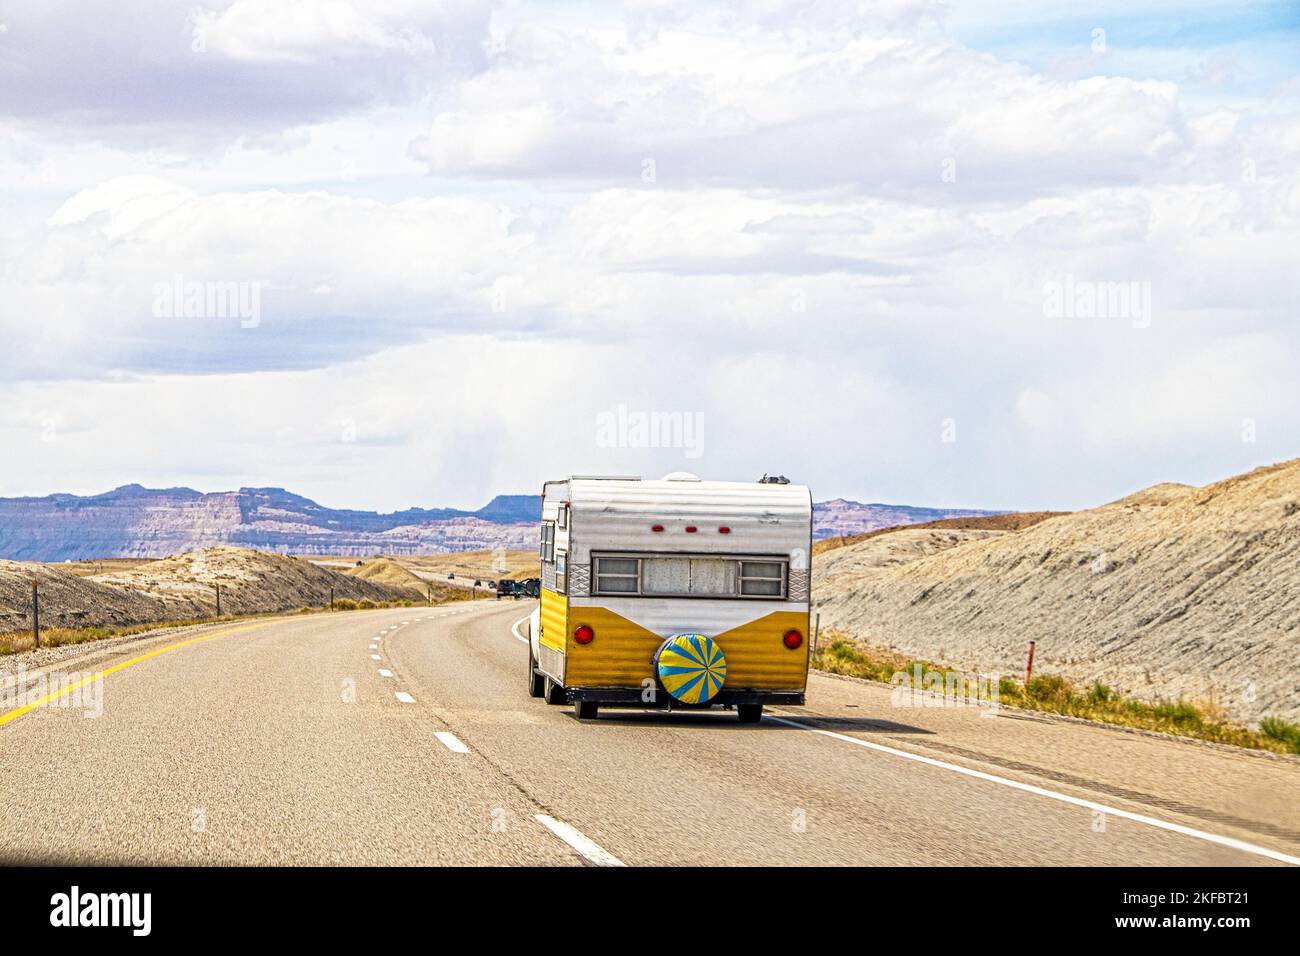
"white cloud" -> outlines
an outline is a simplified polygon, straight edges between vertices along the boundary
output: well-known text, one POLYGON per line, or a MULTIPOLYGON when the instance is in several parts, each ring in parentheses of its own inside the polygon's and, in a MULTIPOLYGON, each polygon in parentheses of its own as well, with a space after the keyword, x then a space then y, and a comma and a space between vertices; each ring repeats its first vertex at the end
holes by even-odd
POLYGON ((1300 119, 1275 103, 1226 102, 1191 110, 1180 83, 1062 70, 1047 74, 962 45, 944 32, 942 6, 926 2, 820 4, 777 0, 726 12, 673 1, 590 6, 241 1, 122 26, 145 46, 108 49, 73 23, 66 53, 98 66, 77 80, 58 68, 58 4, 43 27, 25 14, 12 22, 30 38, 29 70, 0 99, 10 139, 0 159, 13 214, 0 227, 0 442, 39 453, 0 491, 97 490, 121 482, 284 485, 344 505, 472 504, 565 471, 665 472, 684 465, 679 451, 600 448, 594 415, 619 406, 705 416, 706 456, 690 469, 723 476, 784 469, 824 493, 951 505, 1072 506, 1115 497, 1146 481, 1206 478, 1295 453, 1298 282, 1293 253, 1300 239, 1300 119), (1044 283, 1148 282, 1151 322, 1049 318, 1044 283), (176 280, 258 285, 259 322, 155 315, 154 286, 176 280), (84 77, 110 84, 107 101, 89 101, 84 77), (1256 418, 1258 442, 1242 443, 1236 422, 1256 418), (149 93, 113 99, 116 76, 149 93), (203 25, 204 53, 190 53, 190 27, 203 25), (357 442, 337 440, 341 420, 356 422, 357 442), (56 422, 58 442, 40 441, 45 421, 56 422))
POLYGON ((454 51, 458 43, 473 42, 478 38, 459 29, 462 24, 485 20, 488 4, 475 0, 441 3, 435 6, 413 0, 279 0, 238 0, 221 9, 196 11, 192 19, 195 43, 210 51, 236 59, 307 63, 320 59, 336 60, 390 54, 429 57, 440 55, 444 46, 454 51))

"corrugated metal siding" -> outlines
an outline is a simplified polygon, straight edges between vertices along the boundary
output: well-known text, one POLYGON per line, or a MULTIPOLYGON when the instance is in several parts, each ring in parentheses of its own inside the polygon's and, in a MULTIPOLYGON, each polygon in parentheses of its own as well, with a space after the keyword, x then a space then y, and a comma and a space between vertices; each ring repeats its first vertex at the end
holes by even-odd
POLYGON ((591 550, 662 551, 791 555, 793 560, 807 561, 812 517, 811 494, 806 486, 712 481, 641 481, 572 479, 569 484, 573 530, 571 559, 587 563, 591 550), (657 533, 650 529, 655 522, 664 525, 665 531, 657 533), (688 534, 684 529, 688 524, 698 527, 698 533, 688 534), (730 534, 718 533, 720 525, 730 527, 730 534))
MULTIPOLYGON (((565 685, 573 687, 641 687, 646 680, 653 680, 652 656, 666 636, 650 630, 604 607, 574 607, 569 615, 573 625, 588 624, 595 632, 595 641, 585 646, 570 641, 566 663, 565 685)), ((732 629, 711 634, 722 648, 727 660, 726 690, 801 690, 805 687, 808 662, 808 640, 794 652, 783 645, 781 636, 793 626, 807 635, 809 617, 807 611, 771 610, 766 604, 769 613, 732 629)), ((672 633, 688 632, 693 628, 683 628, 672 633)))
POLYGON ((567 603, 565 597, 544 587, 541 591, 541 611, 540 618, 542 631, 539 637, 539 643, 559 651, 563 652, 567 643, 567 603))

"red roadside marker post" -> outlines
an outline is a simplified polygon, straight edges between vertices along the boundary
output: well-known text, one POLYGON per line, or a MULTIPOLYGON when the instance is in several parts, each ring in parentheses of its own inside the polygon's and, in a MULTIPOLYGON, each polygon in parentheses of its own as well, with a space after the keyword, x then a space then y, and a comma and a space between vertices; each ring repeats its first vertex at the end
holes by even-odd
POLYGON ((1029 644, 1029 650, 1026 674, 1026 686, 1032 678, 1032 673, 1036 641, 1031 640, 1029 644))

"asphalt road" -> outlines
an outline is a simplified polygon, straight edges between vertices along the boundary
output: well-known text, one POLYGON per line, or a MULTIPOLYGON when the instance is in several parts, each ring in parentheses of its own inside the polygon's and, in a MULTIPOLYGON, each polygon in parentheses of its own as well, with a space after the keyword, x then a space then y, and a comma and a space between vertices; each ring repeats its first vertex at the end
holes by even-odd
POLYGON ((610 710, 591 723, 525 694, 526 647, 510 631, 532 603, 483 601, 442 607, 314 615, 237 625, 131 643, 93 661, 96 672, 142 657, 103 676, 100 716, 92 698, 81 707, 0 708, 0 859, 6 862, 275 864, 925 864, 1276 865, 1300 861, 1300 762, 1003 711, 991 719, 974 710, 891 706, 888 688, 814 675, 807 708, 779 708, 759 725, 741 726, 729 712, 689 715, 610 710))

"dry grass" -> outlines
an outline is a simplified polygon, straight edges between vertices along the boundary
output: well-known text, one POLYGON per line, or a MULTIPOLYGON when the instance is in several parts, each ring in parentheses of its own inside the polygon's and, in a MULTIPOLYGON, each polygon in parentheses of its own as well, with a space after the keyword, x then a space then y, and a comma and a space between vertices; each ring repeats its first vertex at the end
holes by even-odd
POLYGON ((530 549, 500 551, 484 550, 415 556, 396 556, 391 559, 409 570, 415 570, 444 577, 451 572, 459 578, 486 580, 518 580, 541 577, 538 552, 530 549))
MULTIPOLYGON (((160 621, 121 627, 85 627, 81 628, 57 627, 41 629, 41 648, 54 647, 143 634, 155 631, 206 624, 241 621, 282 616, 283 612, 275 614, 229 615, 214 617, 160 621)), ((29 630, 0 633, 0 656, 8 655, 34 650, 33 636, 29 630)), ((393 608, 414 606, 416 602, 406 601, 375 602, 368 600, 357 601, 342 599, 335 602, 334 612, 393 608)), ((330 607, 301 607, 295 614, 331 613, 330 607)))
POLYGON ((996 515, 949 518, 929 522, 888 527, 848 536, 832 537, 813 542, 813 555, 859 543, 878 536, 906 530, 944 529, 957 530, 1018 531, 1050 518, 1062 515, 1069 512, 1023 512, 996 515))
MULTIPOLYGON (((1154 731, 1272 752, 1300 754, 1300 726, 1278 718, 1264 718, 1258 731, 1229 722, 1218 702, 1211 700, 1195 702, 1183 700, 1147 702, 1125 697, 1097 680, 1085 689, 1058 675, 1036 675, 1028 684, 1006 676, 999 678, 998 703, 1023 709, 1066 715, 1097 722, 1154 731)), ((855 643, 832 630, 826 632, 811 665, 818 670, 890 684, 898 672, 911 673, 919 666, 923 682, 930 673, 951 673, 955 668, 855 643)), ((976 689, 961 678, 958 692, 975 696, 976 689)))
POLYGON ((54 563, 46 563, 49 568, 81 577, 86 577, 134 570, 155 560, 151 558, 108 558, 101 559, 54 563))

